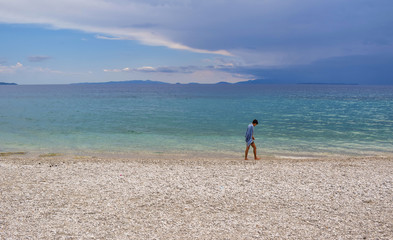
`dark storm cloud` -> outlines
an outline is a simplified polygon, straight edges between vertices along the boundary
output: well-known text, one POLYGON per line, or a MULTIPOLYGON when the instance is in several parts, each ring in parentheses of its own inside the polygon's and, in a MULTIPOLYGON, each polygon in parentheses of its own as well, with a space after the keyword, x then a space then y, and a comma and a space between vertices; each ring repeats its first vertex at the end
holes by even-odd
POLYGON ((284 67, 243 66, 231 69, 226 69, 226 71, 252 75, 256 79, 262 79, 262 82, 269 83, 277 83, 281 84, 286 83, 330 83, 353 84, 365 84, 388 85, 393 85, 393 55, 373 55, 371 56, 355 56, 335 57, 314 62, 310 64, 299 65, 295 65, 284 67))

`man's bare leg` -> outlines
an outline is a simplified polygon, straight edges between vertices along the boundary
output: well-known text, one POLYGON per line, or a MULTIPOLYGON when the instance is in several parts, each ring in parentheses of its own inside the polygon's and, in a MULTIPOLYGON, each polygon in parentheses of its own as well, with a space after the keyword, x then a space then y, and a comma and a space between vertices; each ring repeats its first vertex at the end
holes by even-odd
POLYGON ((250 146, 247 146, 245 152, 245 160, 248 160, 248 158, 247 158, 250 146))
POLYGON ((253 147, 254 158, 255 160, 259 160, 261 159, 257 157, 257 155, 256 146, 254 142, 250 145, 253 147))

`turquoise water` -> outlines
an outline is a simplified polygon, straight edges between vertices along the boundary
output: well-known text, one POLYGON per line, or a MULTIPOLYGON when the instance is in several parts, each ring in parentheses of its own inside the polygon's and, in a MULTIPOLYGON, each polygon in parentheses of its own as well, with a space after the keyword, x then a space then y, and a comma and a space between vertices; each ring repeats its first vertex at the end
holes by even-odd
POLYGON ((256 144, 261 155, 347 154, 351 155, 366 154, 393 154, 393 86, 339 86, 317 85, 152 85, 114 84, 112 85, 43 85, 21 86, 0 86, 0 151, 72 152, 77 153, 91 152, 108 153, 161 153, 228 154, 241 156, 244 152, 244 134, 247 126, 255 117, 260 123, 255 129, 256 144))

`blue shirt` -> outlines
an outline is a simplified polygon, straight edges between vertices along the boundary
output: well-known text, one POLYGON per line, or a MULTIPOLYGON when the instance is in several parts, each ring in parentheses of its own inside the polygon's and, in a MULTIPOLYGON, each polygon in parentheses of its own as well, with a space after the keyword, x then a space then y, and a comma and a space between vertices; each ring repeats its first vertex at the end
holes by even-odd
POLYGON ((247 130, 245 136, 245 140, 247 144, 248 147, 251 143, 252 145, 253 139, 252 139, 254 128, 253 124, 249 124, 247 128, 247 130))

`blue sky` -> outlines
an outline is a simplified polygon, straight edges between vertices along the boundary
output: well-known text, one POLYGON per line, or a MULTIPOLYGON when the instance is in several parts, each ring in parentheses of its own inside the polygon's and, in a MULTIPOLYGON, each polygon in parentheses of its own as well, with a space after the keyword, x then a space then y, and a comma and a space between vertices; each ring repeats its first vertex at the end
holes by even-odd
POLYGON ((222 81, 233 82, 254 79, 262 79, 270 83, 326 82, 372 84, 393 84, 393 2, 386 0, 332 0, 326 1, 304 0, 142 0, 59 0, 55 1, 39 0, 0 0, 0 82, 15 82, 21 84, 53 84, 133 80, 150 80, 186 83, 190 82, 213 83, 222 81))

